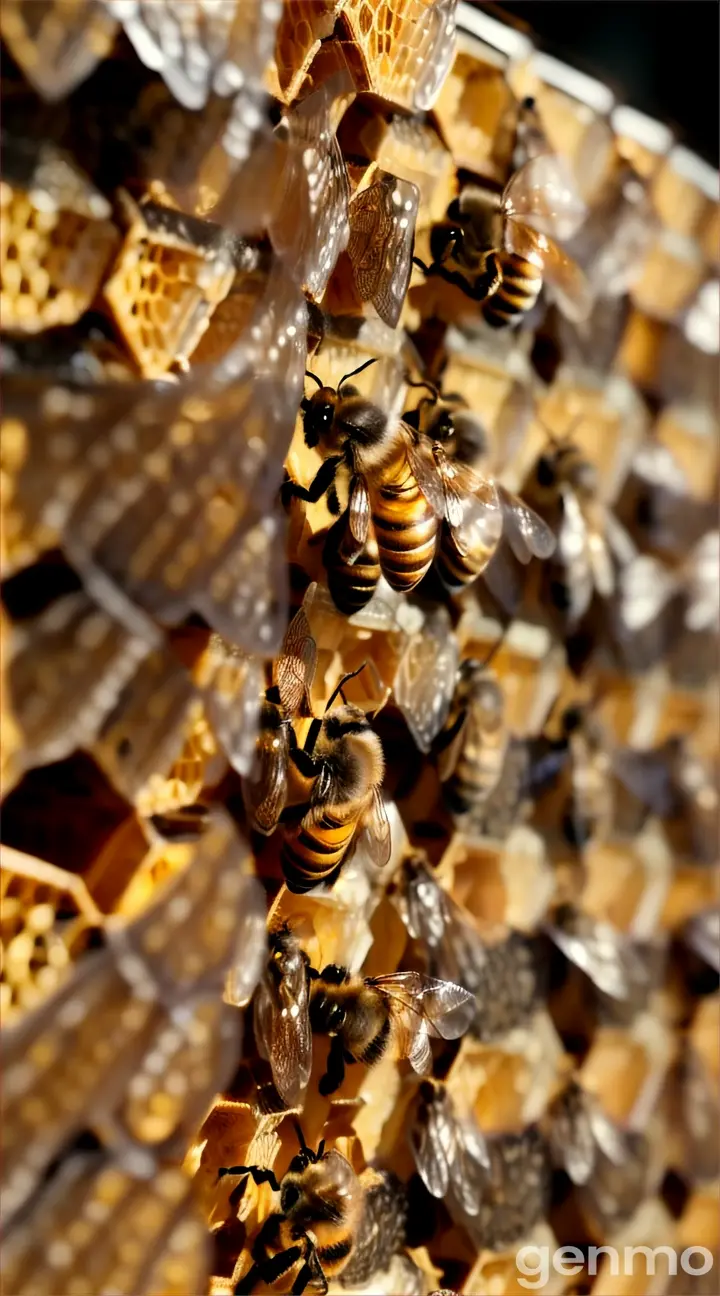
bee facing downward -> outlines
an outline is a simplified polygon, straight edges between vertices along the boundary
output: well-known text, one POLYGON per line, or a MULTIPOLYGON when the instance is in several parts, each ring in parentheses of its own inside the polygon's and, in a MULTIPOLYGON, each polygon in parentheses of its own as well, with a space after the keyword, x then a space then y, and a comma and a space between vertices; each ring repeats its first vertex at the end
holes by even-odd
POLYGON ((322 1140, 316 1152, 307 1147, 301 1130, 296 1125, 300 1148, 279 1184, 272 1170, 257 1166, 236 1166, 221 1168, 218 1176, 250 1176, 256 1184, 269 1183, 274 1191, 280 1193, 280 1210, 266 1219, 252 1246, 252 1266, 233 1288, 237 1296, 252 1293, 259 1283, 300 1294, 311 1283, 323 1293, 328 1291, 328 1278, 340 1274, 349 1262, 363 1211, 364 1190, 350 1162, 335 1149, 326 1150, 322 1140))
POLYGON ((454 697, 447 723, 438 741, 440 778, 443 783, 447 804, 456 815, 463 815, 478 809, 490 796, 500 780, 509 742, 509 733, 505 721, 505 699, 498 681, 488 669, 488 663, 466 658, 460 665, 454 697))
POLYGON ((336 1091, 344 1079, 345 1063, 361 1061, 368 1065, 377 1064, 392 1043, 398 1056, 407 1058, 415 1071, 421 1074, 429 1070, 432 1060, 429 1038, 456 1039, 465 1032, 475 1012, 475 998, 460 986, 412 972, 402 972, 375 978, 362 978, 337 965, 329 965, 320 974, 311 972, 310 1003, 310 1021, 314 1032, 331 1036, 327 1073, 320 1081, 320 1093, 327 1095, 336 1091))

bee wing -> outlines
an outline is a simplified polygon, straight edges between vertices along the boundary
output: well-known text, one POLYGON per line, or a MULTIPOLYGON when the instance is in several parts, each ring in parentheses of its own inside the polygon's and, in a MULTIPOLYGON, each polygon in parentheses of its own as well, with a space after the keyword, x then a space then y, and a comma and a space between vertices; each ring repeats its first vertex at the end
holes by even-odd
POLYGON ((433 616, 427 618, 420 632, 412 636, 400 661, 393 684, 393 692, 419 750, 426 753, 446 722, 454 693, 459 657, 459 649, 445 609, 438 609, 433 616))
POLYGON ((439 468, 438 459, 435 453, 436 448, 427 438, 416 435, 408 425, 403 424, 403 428, 406 433, 405 439, 407 456, 411 469, 416 480, 437 518, 441 518, 445 515, 446 501, 445 487, 439 468))
POLYGON ((604 536, 600 531, 594 528, 588 531, 588 555, 595 588, 603 598, 608 598, 613 594, 615 587, 615 575, 611 555, 604 536))
POLYGON ((517 224, 528 226, 539 234, 565 241, 573 237, 586 217, 587 208, 577 190, 570 168, 564 159, 555 154, 543 153, 531 159, 512 176, 503 194, 503 207, 507 218, 517 224))
POLYGON ((266 703, 262 707, 260 732, 257 740, 254 765, 251 775, 243 781, 243 800, 254 827, 265 836, 273 833, 286 804, 288 791, 289 743, 288 730, 282 719, 278 708, 266 703))
POLYGON ((689 946, 711 967, 720 974, 720 911, 716 908, 702 911, 691 918, 685 926, 684 937, 689 946))
POLYGON ((379 788, 374 786, 371 801, 359 839, 363 846, 372 864, 379 869, 384 868, 390 860, 392 845, 391 831, 386 808, 379 788))
POLYGON ((403 919, 410 935, 415 939, 421 941, 433 949, 439 945, 445 929, 444 899, 445 893, 426 864, 410 857, 403 862, 402 878, 403 919))
POLYGON ((539 515, 518 497, 511 494, 502 485, 497 485, 497 493, 502 507, 503 533, 516 557, 520 562, 528 563, 533 556, 545 560, 555 552, 556 540, 552 531, 539 515))
MULTIPOLYGON (((348 516, 350 532, 357 546, 357 553, 361 552, 367 541, 370 527, 371 513, 369 496, 366 479, 362 476, 356 474, 351 485, 348 509, 348 516)), ((349 560, 349 556, 345 552, 344 556, 349 560)))
POLYGON ((590 604, 593 593, 593 572, 589 554, 589 545, 587 524, 577 496, 570 487, 561 486, 562 514, 557 541, 557 559, 569 575, 570 606, 568 610, 571 619, 576 620, 583 616, 590 604))
POLYGON ((543 284, 562 312, 571 322, 580 323, 587 319, 593 305, 593 293, 589 280, 574 259, 547 235, 533 230, 515 220, 507 222, 505 233, 505 245, 507 250, 532 260, 541 259, 543 270, 543 284))
POLYGON ((284 711, 287 717, 312 714, 310 693, 317 665, 317 646, 311 631, 305 608, 301 607, 290 622, 278 657, 275 664, 275 677, 284 711))
POLYGON ((456 766, 467 734, 468 724, 468 712, 466 711, 462 722, 452 742, 439 754, 437 762, 438 774, 441 782, 446 782, 452 775, 456 766))
POLYGON ((628 998, 634 984, 640 985, 647 980, 647 973, 629 940, 607 922, 591 919, 579 913, 574 913, 550 925, 549 930, 553 940, 565 956, 585 973, 598 989, 613 998, 621 1001, 628 998))
POLYGON ((475 1010, 475 998, 460 986, 422 975, 416 971, 370 979, 372 983, 389 1001, 396 1029, 396 1041, 400 1056, 407 1057, 418 1074, 426 1071, 431 1061, 430 1036, 451 1039, 458 1038, 467 1029, 475 1010))
POLYGON ((243 653, 214 633, 202 658, 200 673, 195 675, 203 696, 206 715, 216 737, 233 768, 243 776, 249 775, 252 766, 265 681, 263 662, 259 657, 243 653))
POLYGON ((125 419, 111 419, 99 426, 89 476, 65 526, 64 547, 90 593, 130 629, 152 618, 172 625, 196 611, 218 632, 249 652, 271 653, 280 637, 286 613, 286 568, 282 532, 286 522, 273 502, 302 387, 307 308, 294 285, 278 271, 272 275, 250 326, 219 366, 208 373, 193 375, 174 386, 137 383, 136 403, 125 419))
POLYGON ((549 1114, 549 1143, 552 1156, 556 1164, 563 1167, 574 1184, 584 1184, 588 1182, 595 1166, 595 1144, 589 1110, 589 1100, 580 1085, 572 1081, 552 1105, 549 1114))
POLYGON ((419 196, 418 186, 379 170, 372 185, 354 196, 349 205, 350 234, 347 249, 352 266, 355 285, 361 301, 372 303, 383 321, 391 328, 397 327, 412 270, 412 251, 419 196))
POLYGON ((276 988, 267 973, 258 988, 254 1009, 254 1030, 260 1053, 271 1065, 275 1087, 283 1100, 290 1108, 298 1105, 307 1086, 312 1066, 312 1039, 308 1007, 307 977, 304 968, 296 974, 285 969, 280 984, 276 988))
POLYGON ((454 60, 456 44, 456 0, 435 0, 434 4, 412 18, 415 56, 410 55, 410 63, 406 65, 410 81, 414 86, 412 108, 417 112, 424 112, 432 109, 454 60), (416 59, 416 70, 410 71, 416 59))
POLYGON ((717 627, 720 622, 720 598, 717 574, 720 567, 720 531, 710 531, 702 538, 691 555, 688 564, 688 602, 685 611, 685 626, 692 631, 700 631, 717 627))
POLYGON ((330 113, 336 96, 352 86, 348 75, 338 74, 292 110, 285 119, 287 134, 287 158, 283 180, 283 194, 268 231, 274 248, 290 268, 303 288, 313 300, 318 301, 323 295, 340 253, 347 245, 349 234, 348 200, 350 190, 347 169, 337 141, 330 113))
POLYGON ((450 1180, 450 1165, 452 1153, 452 1137, 444 1104, 434 1100, 422 1104, 418 1117, 411 1129, 410 1139, 418 1172, 431 1196, 440 1199, 444 1198, 448 1191, 450 1180))
POLYGON ((455 493, 452 508, 453 516, 461 515, 455 524, 449 523, 453 542, 460 556, 471 554, 486 554, 490 558, 499 544, 502 535, 504 515, 497 485, 492 479, 476 479, 475 492, 464 496, 459 492, 455 493))
POLYGON ((616 1166, 622 1166, 627 1162, 631 1154, 631 1146, 625 1134, 600 1108, 597 1101, 589 1100, 589 1119, 593 1137, 595 1142, 603 1154, 616 1166))

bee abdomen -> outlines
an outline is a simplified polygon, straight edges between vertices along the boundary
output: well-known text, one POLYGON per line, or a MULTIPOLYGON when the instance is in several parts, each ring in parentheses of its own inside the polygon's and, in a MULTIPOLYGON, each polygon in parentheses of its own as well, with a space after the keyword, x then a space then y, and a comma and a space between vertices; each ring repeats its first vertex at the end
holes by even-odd
POLYGON ((364 1287, 369 1283, 374 1274, 386 1271, 393 1257, 405 1244, 407 1224, 407 1192, 402 1182, 391 1171, 377 1171, 380 1180, 366 1190, 363 1213, 351 1259, 344 1269, 341 1281, 341 1286, 364 1287))
POLYGON ((365 607, 372 597, 380 576, 380 568, 378 546, 371 528, 364 548, 353 563, 347 562, 340 553, 340 546, 348 525, 347 518, 343 517, 336 522, 328 533, 324 548, 323 559, 326 570, 328 588, 335 605, 340 611, 349 616, 365 607))
POLYGON ((491 327, 500 328, 505 327, 512 323, 521 315, 530 311, 537 301, 542 285, 543 270, 541 265, 516 253, 505 252, 499 258, 502 275, 502 280, 498 290, 483 304, 483 315, 485 320, 491 327))
POLYGON ((410 592, 428 571, 434 558, 439 523, 418 485, 412 481, 402 487, 381 487, 373 501, 373 520, 379 552, 382 571, 391 587, 400 592, 410 592))
POLYGON ((339 866, 352 840, 356 825, 354 818, 349 822, 341 821, 326 813, 317 823, 306 825, 303 821, 296 835, 284 839, 281 855, 281 863, 288 888, 295 893, 301 894, 314 888, 339 866))
POLYGON ((443 523, 436 561, 436 568, 441 579, 449 591, 459 590, 473 582, 482 572, 488 564, 496 548, 470 550, 467 554, 461 554, 454 541, 451 529, 447 523, 443 523))
POLYGON ((338 1273, 346 1268, 347 1261, 353 1249, 353 1239, 349 1236, 327 1244, 318 1246, 317 1253, 324 1273, 328 1277, 338 1273))
POLYGON ((389 1017, 386 1018, 378 1032, 359 1056, 358 1060, 368 1065, 371 1065, 378 1061, 383 1055, 389 1042, 391 1030, 391 1023, 389 1017))

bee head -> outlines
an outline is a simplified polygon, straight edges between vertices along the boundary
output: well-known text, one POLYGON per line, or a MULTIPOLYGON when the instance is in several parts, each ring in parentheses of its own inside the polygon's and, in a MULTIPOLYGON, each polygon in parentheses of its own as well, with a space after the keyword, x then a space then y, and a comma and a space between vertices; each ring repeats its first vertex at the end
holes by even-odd
POLYGON ((357 1197, 359 1189, 357 1175, 348 1161, 335 1149, 326 1152, 322 1143, 316 1155, 306 1148, 293 1160, 281 1186, 281 1209, 284 1215, 307 1227, 320 1220, 343 1220, 351 1200, 357 1197))
POLYGON ((558 477, 557 468, 556 456, 552 454, 541 454, 537 462, 536 469, 536 476, 538 484, 544 488, 549 489, 555 486, 558 477))
POLYGON ((346 1019, 346 1008, 344 1000, 324 987, 343 984, 347 979, 347 970, 336 965, 328 965, 320 975, 320 984, 315 986, 311 997, 310 1012, 311 1024, 314 1030, 324 1033, 335 1033, 343 1027, 346 1019))
POLYGON ((321 384, 318 389, 310 398, 304 397, 302 402, 304 439, 306 444, 311 449, 328 440, 332 428, 339 397, 337 390, 321 384))

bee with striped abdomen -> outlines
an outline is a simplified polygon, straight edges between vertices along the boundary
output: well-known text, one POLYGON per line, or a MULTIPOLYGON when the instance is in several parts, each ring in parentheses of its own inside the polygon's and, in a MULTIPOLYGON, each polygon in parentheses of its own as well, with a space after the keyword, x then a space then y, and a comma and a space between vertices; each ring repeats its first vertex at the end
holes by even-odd
POLYGON ((311 972, 310 1017, 313 1032, 332 1037, 327 1071, 320 1083, 320 1092, 326 1095, 336 1092, 344 1079, 345 1063, 361 1061, 368 1065, 377 1064, 392 1043, 398 1056, 407 1058, 415 1071, 421 1074, 428 1070, 432 1061, 429 1038, 456 1039, 467 1029, 475 1009, 473 996, 460 986, 412 972, 402 972, 374 978, 353 975, 344 967, 329 965, 320 974, 311 972))
POLYGON ((609 527, 608 514, 598 497, 598 481, 596 468, 569 437, 558 439, 552 437, 549 450, 540 455, 530 476, 523 486, 522 495, 545 520, 557 537, 557 545, 544 572, 550 605, 564 618, 570 628, 575 626, 587 612, 595 590, 605 599, 614 592, 615 579, 611 553, 606 536, 609 527))
POLYGON ((286 827, 281 857, 283 871, 288 888, 295 893, 303 893, 323 882, 331 882, 363 834, 372 861, 380 868, 388 862, 391 846, 390 829, 380 789, 384 774, 384 758, 381 744, 364 711, 350 702, 331 710, 332 703, 353 672, 341 681, 331 698, 323 718, 313 720, 303 747, 293 746, 290 757, 302 777, 309 780, 308 801, 298 824, 286 827))
POLYGON ((312 1063, 312 1042, 309 1019, 308 968, 310 962, 285 922, 269 932, 269 956, 254 999, 254 1032, 259 1053, 271 1066, 274 1084, 279 1095, 290 1108, 300 1101, 309 1079, 312 1063))
POLYGON ((349 1262, 363 1214, 364 1191, 359 1178, 349 1161, 335 1149, 326 1150, 322 1140, 316 1152, 307 1147, 301 1129, 296 1127, 301 1148, 279 1183, 272 1170, 258 1166, 236 1166, 221 1168, 219 1176, 250 1176, 256 1184, 268 1183, 280 1196, 280 1209, 266 1219, 252 1246, 252 1265, 233 1287, 236 1294, 251 1294, 259 1283, 285 1291, 302 1293, 310 1283, 326 1293, 329 1278, 339 1275, 349 1262))
POLYGON ((592 303, 588 283, 579 268, 554 240, 572 239, 586 216, 585 206, 562 159, 548 152, 533 157, 512 175, 502 195, 468 184, 449 207, 447 221, 435 227, 431 237, 432 263, 428 266, 413 258, 427 276, 437 276, 458 287, 469 298, 481 304, 484 319, 491 327, 502 328, 516 323, 534 306, 545 283, 568 318, 581 322, 588 314, 592 303))
POLYGON ((452 1099, 445 1085, 433 1080, 424 1080, 420 1086, 419 1099, 415 1120, 410 1132, 410 1141, 418 1172, 429 1193, 435 1198, 442 1199, 449 1195, 465 1214, 473 1216, 478 1213, 480 1202, 480 1182, 489 1169, 489 1159, 485 1141, 472 1120, 462 1121, 458 1116, 452 1099))
POLYGON ((502 688, 488 668, 489 663, 467 658, 459 667, 454 698, 445 728, 438 742, 440 778, 444 785, 445 798, 453 813, 460 816, 470 813, 486 802, 498 784, 502 772, 510 737, 505 721, 505 703, 502 688))
POLYGON ((373 529, 369 528, 364 546, 358 550, 348 509, 335 522, 327 533, 323 551, 323 560, 329 592, 338 610, 349 616, 362 610, 372 598, 381 575, 379 552, 373 529))
POLYGON ((341 1275, 340 1282, 343 1287, 366 1287, 375 1273, 386 1273, 393 1258, 405 1244, 408 1210, 407 1193, 404 1185, 392 1171, 368 1167, 359 1178, 364 1191, 363 1211, 355 1237, 352 1254, 341 1275))

